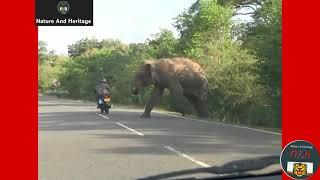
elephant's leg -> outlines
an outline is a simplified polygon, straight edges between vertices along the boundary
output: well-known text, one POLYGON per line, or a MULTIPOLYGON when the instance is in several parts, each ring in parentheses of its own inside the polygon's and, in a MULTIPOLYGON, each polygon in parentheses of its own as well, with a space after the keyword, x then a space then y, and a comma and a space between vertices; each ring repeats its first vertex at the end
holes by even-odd
POLYGON ((198 93, 198 96, 196 96, 196 103, 197 109, 199 116, 203 118, 207 118, 209 117, 208 106, 208 100, 207 102, 208 94, 208 89, 207 85, 208 86, 206 82, 205 82, 203 86, 202 85, 198 93))
POLYGON ((198 107, 197 109, 199 116, 203 118, 207 118, 209 117, 208 106, 207 101, 201 100, 198 99, 197 102, 197 107, 198 107))
POLYGON ((145 109, 144 113, 141 116, 141 118, 149 118, 151 117, 150 114, 155 104, 156 105, 158 103, 161 98, 162 94, 163 94, 164 88, 157 87, 155 86, 153 90, 152 94, 147 103, 145 109))
POLYGON ((203 100, 202 100, 198 97, 196 95, 190 94, 186 94, 188 95, 185 95, 191 104, 193 105, 197 112, 199 116, 203 118, 207 118, 208 116, 208 111, 207 102, 203 100))
POLYGON ((197 110, 197 105, 196 107, 197 102, 195 96, 191 94, 185 94, 184 96, 187 98, 190 103, 190 105, 191 103, 196 110, 197 110))
POLYGON ((184 97, 183 89, 179 83, 175 83, 169 88, 171 95, 171 97, 173 97, 175 105, 177 112, 179 112, 184 116, 187 112, 191 112, 192 110, 192 109, 189 102, 187 100, 185 96, 184 97))

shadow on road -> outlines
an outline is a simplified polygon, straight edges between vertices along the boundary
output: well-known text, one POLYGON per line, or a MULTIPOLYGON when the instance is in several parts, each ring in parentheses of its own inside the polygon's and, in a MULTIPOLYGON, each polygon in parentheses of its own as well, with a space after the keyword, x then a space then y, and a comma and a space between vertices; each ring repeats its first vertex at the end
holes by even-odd
POLYGON ((83 112, 79 111, 77 112, 57 112, 43 113, 39 113, 38 117, 39 119, 39 131, 69 131, 90 130, 104 130, 113 129, 116 127, 109 125, 112 123, 100 118, 93 112, 83 112))

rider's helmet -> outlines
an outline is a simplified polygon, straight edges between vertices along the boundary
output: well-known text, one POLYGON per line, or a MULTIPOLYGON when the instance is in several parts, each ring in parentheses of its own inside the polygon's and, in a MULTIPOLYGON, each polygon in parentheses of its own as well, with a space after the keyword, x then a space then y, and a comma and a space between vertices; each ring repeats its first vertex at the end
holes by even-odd
POLYGON ((107 83, 107 80, 104 78, 103 78, 99 81, 102 83, 107 83))

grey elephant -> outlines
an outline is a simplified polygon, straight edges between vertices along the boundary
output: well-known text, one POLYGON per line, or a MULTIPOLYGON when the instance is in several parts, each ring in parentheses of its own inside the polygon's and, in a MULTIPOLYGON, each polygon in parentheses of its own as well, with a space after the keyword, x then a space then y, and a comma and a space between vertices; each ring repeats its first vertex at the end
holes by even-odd
POLYGON ((208 82, 204 72, 200 65, 187 58, 164 58, 156 60, 148 60, 143 63, 135 75, 133 84, 132 93, 136 96, 140 90, 145 87, 152 85, 154 86, 151 96, 146 105, 144 113, 140 116, 143 118, 151 118, 150 114, 153 108, 160 100, 165 88, 166 88, 170 91, 171 95, 174 99, 176 110, 183 115, 190 110, 189 103, 190 102, 198 113, 199 116, 203 118, 208 118, 207 95, 208 97, 208 82))

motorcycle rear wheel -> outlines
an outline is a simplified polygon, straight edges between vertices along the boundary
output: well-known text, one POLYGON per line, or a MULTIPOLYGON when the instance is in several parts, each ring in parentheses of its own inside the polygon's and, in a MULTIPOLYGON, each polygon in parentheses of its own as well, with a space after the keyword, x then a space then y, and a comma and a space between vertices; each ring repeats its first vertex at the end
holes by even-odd
POLYGON ((105 108, 105 113, 108 114, 109 114, 109 107, 107 105, 105 108))

